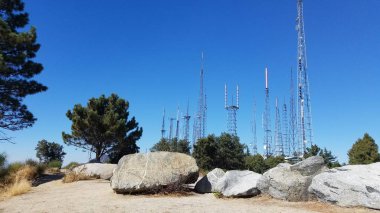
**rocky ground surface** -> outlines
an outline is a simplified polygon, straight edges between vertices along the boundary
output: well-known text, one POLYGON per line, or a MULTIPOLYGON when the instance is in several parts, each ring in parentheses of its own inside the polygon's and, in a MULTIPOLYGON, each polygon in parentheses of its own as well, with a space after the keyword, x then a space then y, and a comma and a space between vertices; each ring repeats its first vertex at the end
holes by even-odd
POLYGON ((105 180, 97 180, 83 181, 65 184, 60 180, 54 180, 34 187, 29 193, 0 201, 0 212, 8 213, 17 212, 36 212, 40 213, 45 212, 272 212, 324 212, 328 213, 337 212, 347 213, 356 212, 360 213, 375 212, 379 212, 373 210, 361 208, 344 208, 317 202, 289 202, 273 199, 266 196, 261 196, 250 198, 231 198, 225 199, 221 198, 217 198, 212 194, 191 194, 187 196, 167 195, 123 195, 114 193, 110 186, 110 182, 105 180))

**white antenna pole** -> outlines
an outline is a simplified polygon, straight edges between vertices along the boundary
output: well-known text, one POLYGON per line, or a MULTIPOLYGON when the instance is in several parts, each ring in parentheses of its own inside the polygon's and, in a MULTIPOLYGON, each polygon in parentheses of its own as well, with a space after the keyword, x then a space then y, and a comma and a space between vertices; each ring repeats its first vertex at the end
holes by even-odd
POLYGON ((266 66, 265 71, 265 81, 266 89, 268 89, 268 70, 266 66))
POLYGON ((239 108, 239 87, 237 84, 237 108, 239 108))

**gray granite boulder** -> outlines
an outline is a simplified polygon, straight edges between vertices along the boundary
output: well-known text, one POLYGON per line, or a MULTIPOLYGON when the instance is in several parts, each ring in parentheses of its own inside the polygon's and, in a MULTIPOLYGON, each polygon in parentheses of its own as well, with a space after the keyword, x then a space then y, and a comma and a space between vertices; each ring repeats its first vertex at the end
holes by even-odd
POLYGON ((258 195, 260 192, 257 187, 258 180, 263 176, 248 170, 243 171, 233 170, 231 171, 227 171, 223 177, 219 180, 215 186, 215 191, 220 192, 227 197, 249 197, 258 195))
POLYGON ((293 165, 285 163, 280 164, 276 167, 271 169, 264 173, 263 177, 258 181, 258 186, 259 190, 270 195, 275 198, 290 201, 307 201, 310 197, 308 189, 314 176, 328 169, 324 165, 324 161, 322 157, 314 156, 293 165))
POLYGON ((199 193, 207 193, 216 192, 216 188, 215 188, 217 183, 225 174, 225 173, 222 169, 218 168, 216 168, 211 171, 205 176, 200 179, 195 185, 195 186, 194 190, 199 193))
POLYGON ((71 170, 76 173, 80 173, 86 176, 92 177, 96 177, 102 179, 108 180, 112 177, 114 169, 116 169, 117 165, 118 164, 111 164, 93 163, 88 163, 76 167, 71 170))
POLYGON ((309 191, 317 196, 319 200, 336 204, 342 206, 348 207, 353 206, 359 206, 376 209, 380 209, 380 163, 373 163, 375 164, 363 165, 350 165, 332 169, 322 173, 314 177, 310 186, 309 191))
POLYGON ((114 191, 118 193, 126 193, 155 192, 169 186, 184 184, 189 183, 194 183, 198 177, 198 167, 194 158, 186 154, 171 152, 153 152, 149 153, 140 153, 128 155, 125 156, 120 159, 111 179, 111 186, 114 191))

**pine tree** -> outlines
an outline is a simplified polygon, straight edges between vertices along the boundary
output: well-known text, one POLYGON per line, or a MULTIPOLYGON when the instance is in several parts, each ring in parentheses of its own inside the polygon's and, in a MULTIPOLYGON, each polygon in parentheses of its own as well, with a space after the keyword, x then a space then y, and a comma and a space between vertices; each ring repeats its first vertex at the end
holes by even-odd
POLYGON ((100 159, 103 155, 108 154, 112 163, 116 163, 124 155, 138 152, 139 148, 135 142, 141 138, 143 129, 139 126, 134 117, 129 120, 129 103, 123 99, 119 98, 116 94, 112 94, 109 98, 103 95, 98 98, 91 98, 85 107, 79 104, 75 105, 72 111, 69 110, 66 115, 72 121, 71 134, 69 134, 62 132, 63 141, 68 145, 72 145, 95 153, 96 157, 96 161, 100 161, 100 159))
MULTIPOLYGON (((24 12, 24 3, 20 0, 0 0, 0 128, 13 131, 23 129, 32 126, 36 120, 32 113, 28 111, 27 106, 22 103, 24 98, 28 95, 35 94, 47 90, 47 87, 32 79, 43 70, 43 66, 39 63, 33 61, 40 46, 36 41, 37 37, 36 32, 36 28, 32 27, 27 31, 20 31, 29 23, 28 13, 24 12)), ((7 140, 10 138, 1 137, 0 140, 7 140)))
POLYGON ((379 158, 378 147, 373 138, 367 133, 365 133, 362 139, 358 139, 353 145, 351 149, 350 149, 348 153, 349 159, 349 164, 368 164, 373 163, 379 161, 379 158))

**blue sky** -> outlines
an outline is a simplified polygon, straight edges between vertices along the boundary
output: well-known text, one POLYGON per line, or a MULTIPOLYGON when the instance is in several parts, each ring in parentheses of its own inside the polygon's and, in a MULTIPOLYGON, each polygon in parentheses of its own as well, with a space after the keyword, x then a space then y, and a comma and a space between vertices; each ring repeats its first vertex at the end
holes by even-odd
MULTIPOLYGON (((35 157, 34 148, 39 140, 45 139, 63 144, 61 132, 70 130, 71 123, 64 114, 77 103, 85 104, 89 98, 115 93, 130 102, 130 111, 144 129, 143 137, 137 142, 143 153, 159 140, 163 106, 171 117, 175 117, 177 105, 184 110, 189 99, 191 115, 195 112, 199 85, 200 51, 205 53, 205 86, 208 99, 208 133, 219 134, 226 130, 227 113, 224 109, 224 82, 229 85, 230 93, 237 83, 240 88, 240 109, 238 113, 238 133, 243 143, 250 143, 252 139, 251 127, 253 100, 257 101, 257 114, 259 118, 264 108, 264 67, 268 66, 272 106, 276 96, 282 102, 289 99, 290 68, 296 66, 297 40, 295 28, 296 0, 279 1, 275 0, 207 1, 146 0, 142 1, 105 0, 57 1, 42 0, 38 1, 26 0, 26 10, 30 15, 30 24, 37 27, 38 39, 42 46, 36 59, 44 65, 45 70, 35 78, 49 87, 47 92, 27 97, 25 102, 38 120, 32 128, 6 134, 13 137, 16 144, 2 144, 2 150, 8 154, 10 162, 35 157)), ((327 147, 342 161, 347 161, 347 152, 353 143, 366 132, 380 142, 380 71, 380 23, 380 1, 376 0, 305 0, 304 7, 305 25, 313 116, 314 141, 321 147, 327 147)), ((86 162, 89 154, 64 145, 66 153, 65 163, 72 161, 86 162)), ((258 151, 262 152, 263 129, 258 118, 258 151)))

